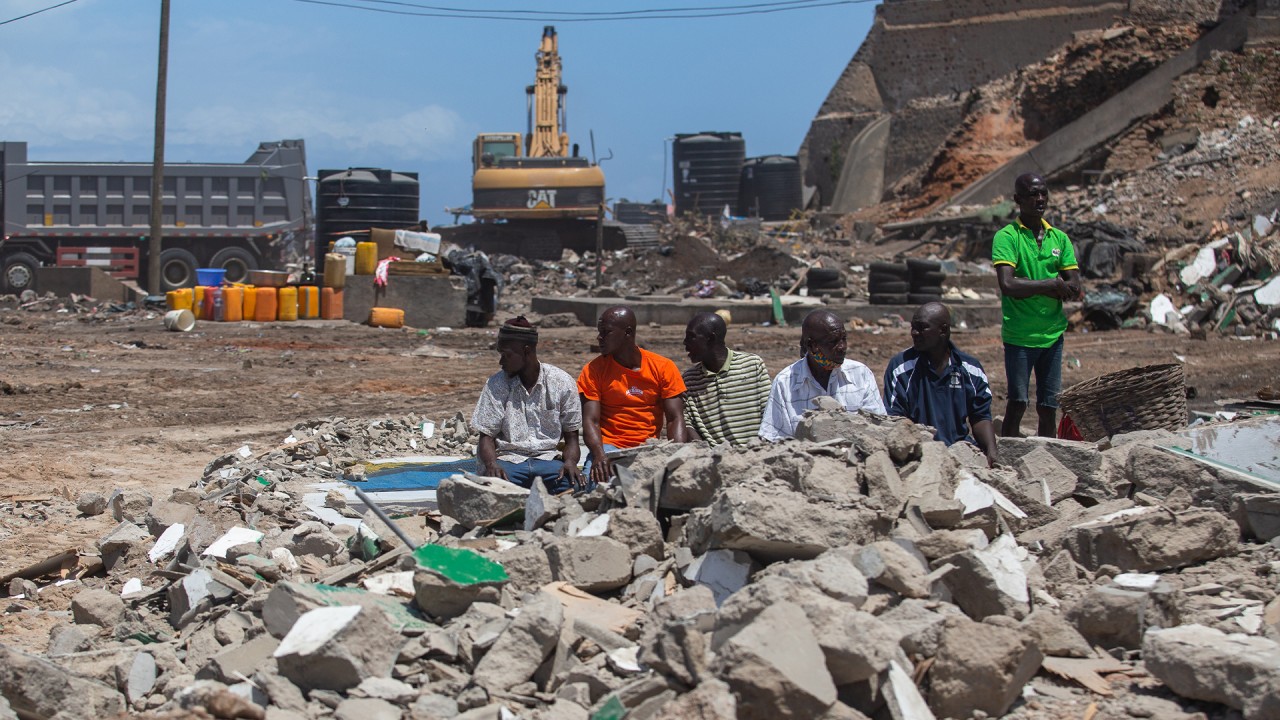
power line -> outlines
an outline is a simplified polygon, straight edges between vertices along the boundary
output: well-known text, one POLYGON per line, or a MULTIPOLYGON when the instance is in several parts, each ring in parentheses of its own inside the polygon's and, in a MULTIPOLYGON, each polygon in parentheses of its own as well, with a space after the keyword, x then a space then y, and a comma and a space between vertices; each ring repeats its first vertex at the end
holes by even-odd
MULTIPOLYGON (((345 8, 371 12, 404 16, 465 19, 571 23, 630 21, 644 20, 712 18, 769 14, 834 6, 872 3, 880 0, 799 0, 789 3, 766 3, 728 7, 756 9, 714 10, 708 7, 677 10, 688 14, 655 14, 597 17, 567 17, 561 16, 519 17, 503 14, 510 11, 496 11, 451 9, 447 12, 437 11, 425 12, 372 7, 333 0, 293 0, 302 3, 345 8)), ((368 0, 366 1, 436 10, 436 7, 389 0, 368 0)), ((662 13, 674 11, 665 9, 646 12, 662 13)))
POLYGON ((569 16, 603 17, 616 16, 642 16, 660 13, 687 13, 709 11, 738 11, 759 8, 808 5, 819 0, 788 0, 730 5, 675 8, 654 8, 614 11, 565 11, 531 10, 514 8, 504 9, 461 8, 431 5, 400 0, 353 0, 362 3, 403 6, 448 13, 547 16, 562 18, 569 16))
POLYGON ((4 25, 34 16, 78 1, 79 0, 64 0, 66 1, 38 10, 3 21, 0 21, 0 25, 4 25))

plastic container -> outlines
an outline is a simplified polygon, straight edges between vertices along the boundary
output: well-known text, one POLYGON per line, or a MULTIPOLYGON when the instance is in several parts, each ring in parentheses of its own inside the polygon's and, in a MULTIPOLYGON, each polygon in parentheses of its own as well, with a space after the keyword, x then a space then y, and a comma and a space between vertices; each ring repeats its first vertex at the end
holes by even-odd
POLYGON ((193 298, 192 311, 197 320, 208 317, 202 313, 206 288, 202 286, 197 286, 193 288, 193 298))
POLYGON ((339 253, 327 253, 324 258, 323 281, 323 285, 330 288, 340 289, 344 287, 347 267, 347 256, 339 253))
POLYGON ((243 305, 242 318, 245 320, 254 320, 255 316, 257 295, 255 287, 247 285, 242 286, 243 292, 243 305))
POLYGON ((255 288, 255 305, 253 317, 256 322, 274 322, 277 318, 277 309, 278 303, 277 288, 265 287, 255 288))
POLYGON ((228 322, 240 322, 243 318, 244 294, 244 288, 239 286, 229 286, 222 288, 223 298, 223 321, 228 322))
POLYGON ((369 324, 376 327, 397 328, 403 327, 404 323, 404 310, 399 308, 387 308, 375 307, 371 309, 369 324))
POLYGON ((320 318, 328 320, 343 319, 344 315, 343 294, 343 290, 328 287, 321 289, 320 300, 320 318))
POLYGON ((355 275, 372 275, 376 272, 378 250, 377 249, 377 244, 373 242, 359 242, 357 245, 355 259, 355 275))
POLYGON ((219 286, 223 283, 226 273, 226 269, 222 268, 196 268, 197 285, 208 286, 219 286))
POLYGON ((189 332, 195 325, 196 320, 194 314, 188 309, 175 309, 167 312, 164 317, 164 323, 167 330, 179 332, 189 332))
POLYGON ((193 289, 189 288, 181 288, 166 293, 166 303, 169 310, 191 310, 194 297, 193 289))
POLYGON ((280 321, 296 321, 298 318, 298 291, 296 287, 287 287, 279 288, 277 292, 277 308, 276 319, 280 321))
POLYGON ((220 322, 224 320, 224 296, 221 288, 210 288, 206 293, 206 299, 211 298, 212 311, 210 315, 210 319, 220 322))
POLYGON ((320 317, 319 302, 320 304, 320 287, 312 285, 302 285, 297 287, 298 319, 316 319, 320 317))

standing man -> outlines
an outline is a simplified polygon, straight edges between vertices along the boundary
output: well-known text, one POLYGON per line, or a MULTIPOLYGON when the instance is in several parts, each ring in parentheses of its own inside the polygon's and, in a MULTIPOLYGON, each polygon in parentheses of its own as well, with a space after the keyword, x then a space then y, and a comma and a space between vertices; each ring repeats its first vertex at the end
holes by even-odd
POLYGON ((814 408, 813 400, 820 396, 832 396, 849 412, 862 410, 883 415, 885 411, 874 375, 865 364, 845 358, 847 335, 843 321, 830 310, 815 310, 807 315, 802 324, 801 348, 804 356, 780 372, 774 379, 759 430, 759 436, 770 442, 792 437, 805 411, 814 408))
POLYGON ((762 359, 757 355, 728 349, 725 340, 727 328, 722 317, 714 313, 704 312, 694 315, 687 325, 684 346, 693 365, 682 373, 686 390, 684 401, 684 416, 688 440, 701 439, 713 445, 725 443, 741 447, 757 436, 770 389, 770 379, 762 359))
POLYGON ((538 331, 521 315, 499 328, 497 345, 501 371, 492 375, 486 383, 471 419, 471 427, 481 434, 477 449, 479 470, 482 475, 503 478, 528 489, 538 476, 554 495, 585 485, 577 464, 580 456, 579 431, 582 426, 581 406, 572 377, 559 368, 539 361, 536 352, 538 331), (555 460, 557 445, 564 439, 563 461, 555 460))
POLYGON ((584 438, 589 451, 586 470, 591 483, 606 483, 612 474, 611 464, 606 455, 607 450, 638 446, 650 438, 658 437, 665 421, 667 438, 682 443, 685 437, 682 395, 686 388, 676 366, 671 360, 638 347, 635 342, 636 320, 633 312, 623 305, 604 310, 598 322, 598 343, 602 353, 584 367, 577 380, 577 387, 582 399, 584 438))
POLYGON ((1035 374, 1038 423, 1036 434, 1049 437, 1056 436, 1056 412, 1061 382, 1063 335, 1067 325, 1062 302, 1082 297, 1081 280, 1072 244, 1066 234, 1050 225, 1043 217, 1048 201, 1048 192, 1044 178, 1028 172, 1015 179, 1014 198, 1020 212, 1018 219, 998 231, 993 240, 992 257, 1001 291, 1003 316, 1002 330, 1008 398, 1001 434, 1007 437, 1017 436, 1029 399, 1030 375, 1035 374))
POLYGON ((912 347, 894 356, 887 366, 884 377, 885 403, 889 415, 906 417, 917 423, 935 427, 935 439, 950 445, 963 440, 973 442, 984 451, 989 467, 994 467, 997 459, 996 441, 990 409, 992 399, 986 374, 977 359, 958 350, 950 340, 951 316, 949 309, 941 303, 933 302, 921 306, 914 314, 911 324, 912 347))

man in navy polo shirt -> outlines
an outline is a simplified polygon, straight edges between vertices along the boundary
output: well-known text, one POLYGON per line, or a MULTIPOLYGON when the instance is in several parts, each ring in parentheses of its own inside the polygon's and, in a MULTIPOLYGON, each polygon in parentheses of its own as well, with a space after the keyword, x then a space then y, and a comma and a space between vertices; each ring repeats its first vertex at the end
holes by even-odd
POLYGON ((937 428, 934 438, 949 445, 962 440, 973 442, 986 454, 989 466, 995 466, 997 455, 996 441, 990 408, 992 398, 985 372, 977 359, 958 350, 950 340, 951 316, 947 306, 932 302, 921 306, 914 314, 911 325, 913 347, 898 354, 889 362, 884 375, 885 405, 888 415, 907 417, 917 423, 937 428))

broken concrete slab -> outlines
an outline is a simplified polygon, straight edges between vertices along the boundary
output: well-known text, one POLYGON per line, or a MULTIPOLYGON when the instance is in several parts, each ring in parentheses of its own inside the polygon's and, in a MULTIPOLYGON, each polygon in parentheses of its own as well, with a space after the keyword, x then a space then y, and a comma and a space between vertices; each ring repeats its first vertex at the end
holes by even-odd
POLYGON ((1093 656, 1093 649, 1089 643, 1069 621, 1057 612, 1044 607, 1038 607, 1023 621, 1022 626, 1035 640, 1042 653, 1047 656, 1084 658, 1093 656))
POLYGON ((665 718, 681 718, 687 720, 735 720, 738 716, 737 704, 731 690, 727 684, 717 678, 707 678, 691 691, 669 701, 659 709, 656 717, 665 718))
POLYGON ((982 530, 974 529, 966 530, 937 530, 914 540, 917 550, 929 561, 967 550, 985 548, 989 543, 989 539, 982 530))
POLYGON ((906 498, 905 490, 898 471, 887 449, 881 449, 869 455, 863 465, 862 479, 866 486, 868 496, 891 514, 897 516, 906 498))
POLYGON ((1003 715, 1020 695, 1023 687, 1038 671, 1043 657, 1032 637, 1026 632, 958 618, 950 618, 944 627, 930 675, 929 705, 941 717, 968 717, 977 709, 997 718, 1003 715))
POLYGON ((129 522, 135 524, 142 524, 146 522, 146 517, 151 508, 152 502, 152 497, 148 492, 137 489, 116 489, 107 500, 113 519, 119 522, 129 522))
POLYGON ((553 581, 552 575, 545 548, 539 542, 526 542, 515 547, 501 551, 491 556, 503 567, 509 578, 510 586, 521 593, 533 591, 553 581))
POLYGON ((84 492, 78 498, 76 503, 77 511, 87 517, 91 517, 103 514, 107 508, 107 499, 102 494, 95 492, 84 492))
POLYGON ((859 569, 848 548, 837 548, 826 552, 814 559, 774 564, 765 569, 761 576, 775 574, 813 588, 833 598, 847 603, 855 607, 861 607, 868 595, 868 579, 859 569))
MULTIPOLYGON (((922 598, 929 597, 931 593, 930 583, 927 578, 927 570, 921 559, 894 541, 877 541, 856 550, 848 555, 851 562, 868 581, 874 582, 905 597, 914 598, 922 598)), ((844 553, 849 549, 840 549, 835 552, 844 553)))
POLYGON ((1145 572, 1171 569, 1196 564, 1235 553, 1240 529, 1229 517, 1216 511, 1198 508, 1176 513, 1160 507, 1142 507, 1118 512, 1074 527, 1064 539, 1064 545, 1079 564, 1093 571, 1104 565, 1111 565, 1124 571, 1145 572))
POLYGON ((1238 634, 1228 634, 1200 625, 1188 625, 1172 628, 1151 630, 1146 635, 1142 646, 1144 664, 1147 670, 1177 694, 1194 699, 1221 703, 1241 711, 1246 720, 1261 720, 1280 717, 1280 644, 1270 640, 1238 634))
POLYGON ((952 616, 964 617, 963 613, 955 606, 949 603, 916 599, 905 599, 878 617, 899 635, 898 645, 908 654, 923 657, 933 657, 936 653, 939 640, 945 621, 952 616))
POLYGON ((523 511, 530 491, 502 479, 477 476, 454 475, 441 481, 437 489, 437 500, 440 512, 454 519, 464 527, 470 529, 489 525, 523 511))
POLYGON ((743 551, 722 549, 708 552, 695 558, 685 570, 685 577, 709 589, 713 595, 716 605, 720 605, 730 596, 746 585, 755 565, 750 556, 743 551))
POLYGON ((1236 521, 1244 536, 1267 542, 1280 535, 1280 493, 1271 493, 1267 494, 1245 494, 1234 496, 1232 506, 1232 516, 1236 521))
POLYGON ((231 685, 244 677, 249 677, 272 658, 274 653, 280 645, 280 641, 268 634, 263 634, 244 643, 232 646, 215 656, 203 667, 196 672, 196 679, 212 679, 231 685))
POLYGON ((895 661, 886 674, 884 694, 888 711, 892 720, 936 720, 934 715, 909 673, 895 661))
POLYGON ((678 682, 686 688, 697 686, 707 675, 708 653, 708 641, 706 635, 690 624, 670 620, 664 623, 652 623, 641 642, 641 652, 638 658, 644 665, 678 682))
POLYGON ((399 720, 402 716, 402 711, 400 707, 385 700, 376 698, 346 698, 334 710, 333 716, 335 720, 399 720))
POLYGON ((0 645, 0 695, 8 699, 10 705, 19 716, 35 718, 112 717, 127 710, 126 699, 114 688, 82 678, 46 660, 0 645))
MULTIPOLYGON (((207 556, 222 558, 227 558, 228 550, 237 546, 251 544, 256 546, 264 536, 262 532, 243 527, 233 527, 211 543, 201 554, 207 556)), ((317 523, 304 523, 304 525, 320 525, 317 523)))
POLYGON ((338 587, 321 583, 308 584, 288 581, 275 584, 262 603, 261 616, 267 630, 273 637, 284 638, 299 618, 308 611, 322 607, 359 606, 380 611, 397 631, 423 632, 435 627, 412 611, 409 604, 397 597, 375 594, 359 588, 338 587))
POLYGON ((686 534, 695 553, 718 548, 743 550, 762 562, 790 559, 810 559, 833 547, 867 543, 887 537, 893 519, 871 507, 857 503, 836 503, 819 501, 782 488, 738 485, 719 489, 711 506, 694 512, 686 524, 686 534))
POLYGON ((949 564, 956 568, 943 576, 942 581, 950 591, 955 603, 976 621, 992 615, 1007 615, 1016 619, 1024 618, 1030 611, 1030 595, 1027 583, 1027 576, 1022 564, 1025 552, 1011 535, 1002 535, 986 547, 954 554, 934 561, 934 568, 949 564))
POLYGON ((564 618, 564 611, 559 600, 547 593, 539 592, 523 601, 519 612, 476 666, 473 677, 475 682, 488 689, 506 691, 531 679, 539 667, 555 647, 564 618))
POLYGON ((428 544, 415 549, 413 555, 419 569, 414 573, 415 602, 420 609, 435 618, 451 618, 461 614, 474 602, 495 602, 509 577, 502 566, 469 549, 446 547, 428 544))
POLYGON ((1077 477, 1043 446, 1035 448, 1023 455, 1014 463, 1014 467, 1023 482, 1032 484, 1034 488, 1028 491, 1045 505, 1052 505, 1074 494, 1077 483, 1077 477))
POLYGON ((1184 601, 1181 593, 1168 584, 1161 582, 1146 590, 1126 589, 1109 585, 1095 586, 1067 609, 1066 617, 1090 643, 1106 648, 1120 647, 1128 649, 1136 649, 1141 646, 1144 633, 1151 629, 1173 627, 1181 622, 1184 601))
POLYGON ((355 686, 368 677, 389 677, 403 640, 381 612, 356 606, 317 608, 302 615, 273 653, 280 674, 302 688, 342 691, 355 686))
POLYGON ((755 617, 753 621, 724 642, 718 649, 713 671, 728 684, 736 696, 741 717, 748 719, 809 718, 819 715, 836 702, 836 688, 826 667, 824 657, 812 627, 801 608, 791 603, 783 602, 769 607, 755 617))
POLYGON ((547 546, 547 554, 554 579, 564 581, 588 592, 603 592, 624 587, 631 579, 632 554, 626 545, 607 536, 560 538, 547 546))
POLYGON ((561 513, 563 502, 549 491, 544 482, 534 482, 531 487, 525 502, 525 511, 523 527, 524 531, 531 531, 541 527, 561 513))
POLYGON ((231 597, 233 592, 230 588, 216 581, 212 573, 204 568, 198 568, 169 587, 167 595, 170 608, 169 623, 177 628, 197 609, 208 603, 220 602, 231 597))

